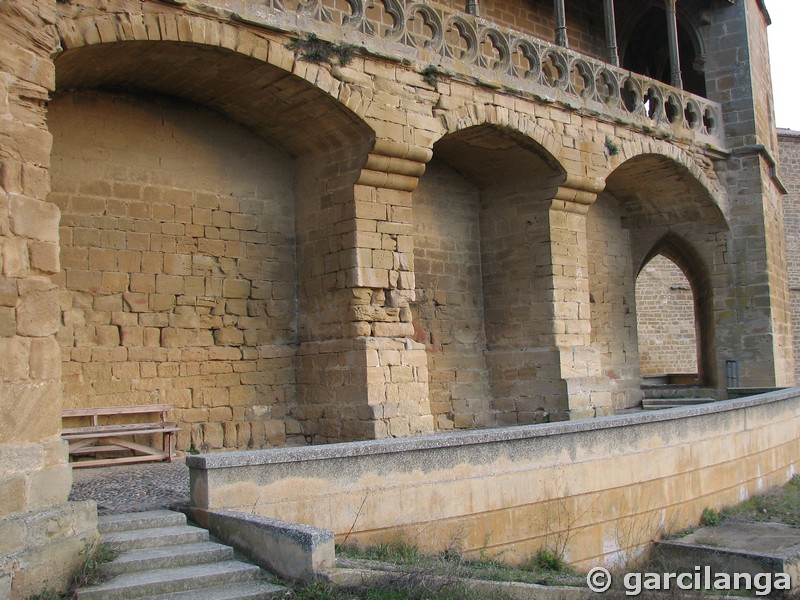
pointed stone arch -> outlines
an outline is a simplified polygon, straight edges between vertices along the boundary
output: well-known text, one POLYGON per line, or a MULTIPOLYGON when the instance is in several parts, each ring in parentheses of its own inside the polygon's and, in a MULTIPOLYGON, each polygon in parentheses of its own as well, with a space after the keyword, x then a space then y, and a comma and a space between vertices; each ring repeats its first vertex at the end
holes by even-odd
POLYGON ((671 231, 656 242, 640 263, 637 272, 637 278, 648 263, 658 255, 665 257, 677 266, 683 273, 691 288, 694 307, 694 315, 697 349, 698 380, 701 385, 712 387, 716 384, 714 344, 713 286, 710 271, 705 260, 687 239, 671 231))
MULTIPOLYGON (((592 323, 593 341, 600 350, 603 373, 613 380, 613 386, 625 400, 621 406, 631 406, 639 391, 639 360, 636 341, 635 286, 639 271, 650 258, 661 252, 686 271, 688 265, 703 265, 702 255, 715 264, 721 263, 725 236, 728 229, 726 197, 717 193, 716 182, 705 174, 691 155, 658 141, 639 141, 632 139, 619 144, 621 152, 610 160, 612 170, 605 178, 605 189, 589 210, 589 239, 592 257, 590 264, 590 286, 592 293, 592 323)), ((702 313, 702 336, 698 354, 704 358, 698 368, 702 383, 712 385, 715 381, 713 351, 713 320, 710 316, 711 279, 708 268, 698 267, 695 289, 696 314, 702 313)))

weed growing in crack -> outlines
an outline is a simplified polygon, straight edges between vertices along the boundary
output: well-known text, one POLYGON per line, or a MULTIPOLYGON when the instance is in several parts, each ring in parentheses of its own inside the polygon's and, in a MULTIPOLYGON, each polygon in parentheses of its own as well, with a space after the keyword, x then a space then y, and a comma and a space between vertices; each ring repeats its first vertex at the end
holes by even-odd
POLYGON ((291 41, 287 46, 290 49, 298 52, 300 60, 317 64, 325 63, 338 66, 347 66, 356 57, 359 52, 359 47, 345 43, 334 43, 320 38, 312 33, 310 33, 305 36, 291 41))

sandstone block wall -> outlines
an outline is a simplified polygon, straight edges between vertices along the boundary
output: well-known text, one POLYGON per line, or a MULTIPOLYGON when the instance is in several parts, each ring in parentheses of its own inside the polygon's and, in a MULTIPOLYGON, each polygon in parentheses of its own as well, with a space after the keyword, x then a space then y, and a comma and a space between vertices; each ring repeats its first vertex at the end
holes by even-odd
MULTIPOLYGON (((2 412, 0 423, 0 526, 26 530, 3 555, 0 590, 27 595, 29 583, 64 578, 38 542, 37 515, 69 513, 67 455, 59 436, 62 396, 72 405, 174 401, 182 449, 242 448, 414 435, 436 430, 599 416, 636 404, 640 397, 633 274, 659 252, 680 266, 694 290, 702 383, 719 387, 726 359, 740 360, 742 385, 779 385, 793 382, 781 202, 770 153, 774 148, 769 112, 765 15, 758 0, 711 4, 688 0, 680 6, 705 53, 706 99, 607 64, 598 2, 573 2, 567 20, 575 52, 552 45, 552 2, 484 2, 484 21, 463 14, 461 5, 321 0, 298 2, 37 0, 0 5, 0 329, 2 412), (360 51, 349 65, 304 56, 302 39, 309 34, 356 44, 360 51)), ((73 545, 93 535, 90 517, 61 519, 54 537, 73 545)), ((643 3, 618 0, 618 12, 632 15, 643 3)))
MULTIPOLYGON (((176 418, 185 426, 178 447, 237 448, 415 434, 438 428, 464 428, 600 415, 635 405, 640 398, 633 272, 667 237, 700 290, 697 295, 705 383, 715 386, 720 363, 715 323, 724 329, 738 314, 724 302, 734 273, 727 220, 748 211, 730 206, 715 172, 714 153, 688 136, 667 141, 640 126, 613 122, 587 100, 585 112, 575 112, 567 102, 541 103, 535 95, 483 87, 453 72, 426 79, 418 65, 394 61, 386 41, 382 57, 361 53, 350 65, 314 64, 286 46, 302 27, 324 28, 348 15, 334 3, 288 36, 265 27, 243 6, 254 27, 241 28, 229 13, 197 14, 179 7, 153 4, 153 11, 107 11, 93 0, 62 5, 58 27, 64 50, 55 60, 64 90, 53 103, 56 158, 53 201, 62 208, 62 271, 51 280, 61 286, 64 389, 74 403, 176 402, 176 418), (100 82, 125 90, 118 96, 65 91, 91 87, 100 82), (95 102, 107 119, 82 127, 88 102, 95 102), (119 140, 140 131, 128 147, 119 140)), ((583 4, 570 12, 576 47, 603 38, 583 4)), ((421 15, 405 24, 407 49, 431 26, 421 15)), ((759 356, 783 351, 777 328, 753 348, 759 356)), ((507 4, 509 24, 546 18, 507 4)), ((761 189, 763 172, 749 171, 736 178, 750 177, 749 199, 761 189)), ((483 68, 492 63, 494 39, 480 48, 483 68)), ((363 24, 366 47, 385 34, 363 24)), ((384 2, 368 18, 385 24, 384 2)), ((426 18, 442 18, 448 7, 440 6, 426 18)), ((579 93, 576 80, 563 93, 579 93)), ((725 61, 710 62, 721 73, 725 61)))
POLYGON ((783 197, 783 213, 785 224, 787 256, 788 276, 792 307, 792 326, 795 333, 793 338, 795 361, 794 370, 795 378, 800 374, 800 364, 797 359, 800 355, 800 324, 800 133, 789 130, 778 130, 780 176, 788 191, 787 195, 783 197))
MULTIPOLYGON (((716 168, 728 192, 732 207, 730 259, 746 274, 747 284, 737 283, 731 291, 731 308, 736 305, 740 321, 754 325, 743 331, 735 326, 735 320, 725 319, 717 329, 718 371, 724 368, 723 360, 738 360, 741 376, 757 387, 761 381, 784 385, 794 384, 790 308, 785 266, 786 259, 781 194, 773 179, 775 135, 772 119, 772 91, 768 66, 767 17, 757 2, 746 2, 725 10, 714 11, 714 18, 708 31, 706 73, 709 97, 721 101, 726 117, 725 131, 728 147, 734 152, 731 160, 719 163, 716 168), (748 53, 748 71, 740 73, 731 72, 730 63, 743 49, 748 53), (758 358, 759 353, 770 348, 781 356, 778 360, 763 362, 758 358), (761 199, 754 203, 746 199, 756 197, 761 199)), ((721 296, 716 302, 718 307, 723 300, 721 296)))
POLYGON ((606 404, 608 410, 628 408, 640 401, 639 385, 632 383, 639 379, 638 349, 636 345, 636 333, 635 313, 632 307, 633 272, 630 235, 622 226, 622 217, 625 213, 624 207, 613 197, 601 194, 588 212, 587 234, 589 253, 589 275, 592 346, 597 349, 602 373, 612 384, 606 404))
POLYGON ((641 271, 636 282, 636 308, 640 369, 642 375, 675 374, 697 374, 697 346, 693 294, 689 283, 682 271, 671 260, 659 255, 649 262, 641 271))
POLYGON ((175 404, 174 418, 184 425, 177 439, 177 448, 205 450, 285 445, 287 407, 294 402, 295 381, 293 347, 297 339, 296 306, 295 217, 292 161, 243 129, 207 111, 186 108, 172 101, 87 92, 61 95, 50 104, 49 125, 56 141, 52 153, 52 205, 60 208, 61 272, 52 279, 59 288, 63 323, 57 335, 62 350, 64 403, 68 407, 144 404, 166 402, 175 404))
POLYGON ((432 413, 437 420, 437 429, 470 428, 478 425, 489 426, 494 424, 488 373, 485 355, 484 302, 481 256, 480 219, 481 205, 479 191, 450 167, 434 160, 427 167, 419 189, 414 193, 415 247, 414 264, 417 276, 415 339, 425 344, 428 357, 429 391, 432 413))
POLYGON ((25 599, 47 587, 62 588, 79 562, 82 548, 97 538, 94 503, 66 503, 72 481, 66 446, 60 439, 61 419, 61 364, 56 336, 59 329, 59 288, 49 278, 59 271, 58 230, 60 213, 58 207, 48 202, 51 135, 46 125, 46 102, 54 86, 54 69, 50 56, 57 46, 55 2, 40 0, 23 3, 0 4, 0 598, 25 599))

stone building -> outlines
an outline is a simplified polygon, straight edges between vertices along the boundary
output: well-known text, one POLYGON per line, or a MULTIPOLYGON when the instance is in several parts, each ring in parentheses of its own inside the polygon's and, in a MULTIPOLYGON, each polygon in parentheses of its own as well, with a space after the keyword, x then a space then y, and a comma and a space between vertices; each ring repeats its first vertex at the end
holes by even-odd
POLYGON ((71 477, 60 433, 62 407, 173 402, 181 450, 241 449, 365 439, 599 416, 638 405, 641 398, 634 283, 641 268, 657 255, 670 260, 686 275, 694 307, 699 385, 722 391, 726 361, 737 361, 742 386, 779 386, 793 383, 791 324, 766 33, 769 17, 761 0, 511 0, 417 2, 403 0, 22 0, 0 3, 0 406, 0 545, 0 593, 20 598, 44 580, 64 577, 52 557, 92 536, 91 510, 66 503, 71 477))
MULTIPOLYGON (((792 324, 794 333, 800 331, 800 132, 784 129, 778 129, 778 136, 780 157, 779 162, 781 178, 787 189, 787 194, 784 198, 784 213, 789 287, 791 296, 792 318, 792 324)), ((795 334, 793 339, 795 360, 794 369, 795 379, 800 375, 800 335, 795 334)))

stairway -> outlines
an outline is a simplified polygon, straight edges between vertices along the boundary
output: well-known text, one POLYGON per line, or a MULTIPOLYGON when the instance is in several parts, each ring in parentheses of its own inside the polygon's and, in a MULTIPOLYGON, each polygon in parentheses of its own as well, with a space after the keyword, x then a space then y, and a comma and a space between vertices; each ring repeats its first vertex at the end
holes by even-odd
POLYGON ((102 542, 121 552, 115 560, 103 568, 115 577, 102 584, 77 590, 77 600, 265 600, 291 597, 289 589, 270 582, 269 575, 256 566, 236 559, 232 548, 210 540, 208 531, 187 525, 186 518, 182 513, 164 510, 100 516, 98 522, 102 542))

